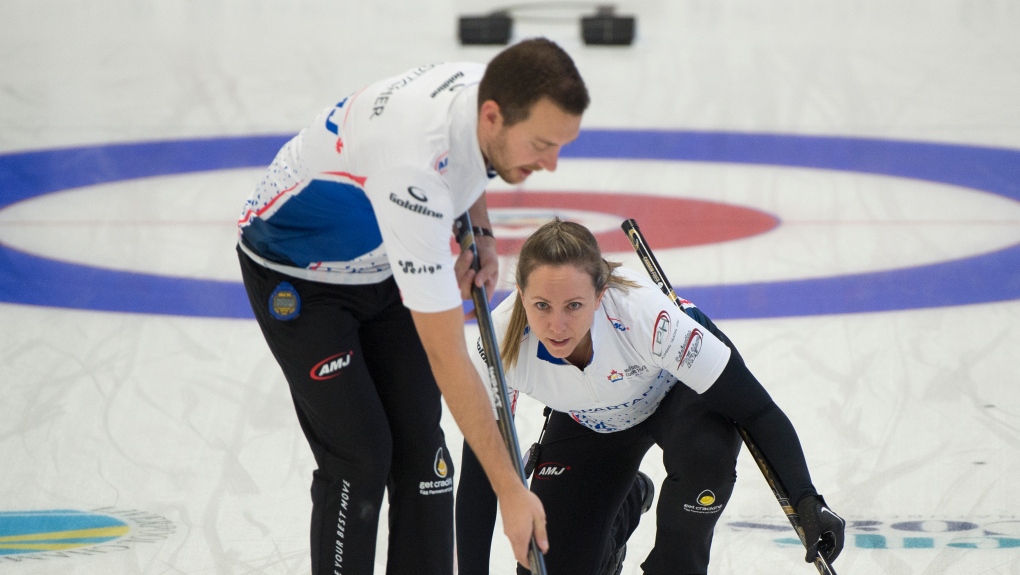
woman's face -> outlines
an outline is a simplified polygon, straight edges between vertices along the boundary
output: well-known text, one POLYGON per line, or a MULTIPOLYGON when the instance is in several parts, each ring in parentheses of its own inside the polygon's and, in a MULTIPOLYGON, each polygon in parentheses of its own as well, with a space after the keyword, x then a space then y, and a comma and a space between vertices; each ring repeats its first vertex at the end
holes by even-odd
POLYGON ((584 354, 588 353, 589 331, 604 292, 596 293, 591 276, 580 268, 573 265, 543 265, 535 268, 526 279, 526 289, 518 288, 520 298, 525 310, 530 329, 554 357, 565 359, 576 350, 584 354))

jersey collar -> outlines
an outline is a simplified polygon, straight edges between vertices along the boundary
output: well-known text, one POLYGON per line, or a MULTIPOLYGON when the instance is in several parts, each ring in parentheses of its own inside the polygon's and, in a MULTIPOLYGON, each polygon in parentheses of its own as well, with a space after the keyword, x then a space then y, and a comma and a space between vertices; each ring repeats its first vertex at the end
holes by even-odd
POLYGON ((565 359, 555 357, 550 354, 547 349, 541 341, 538 341, 537 358, 556 365, 570 365, 565 359))

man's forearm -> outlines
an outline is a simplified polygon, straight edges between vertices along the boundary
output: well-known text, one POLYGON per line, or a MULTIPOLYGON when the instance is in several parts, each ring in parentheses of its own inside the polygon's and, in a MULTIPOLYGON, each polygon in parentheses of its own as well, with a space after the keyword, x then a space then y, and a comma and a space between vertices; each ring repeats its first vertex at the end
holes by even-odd
POLYGON ((460 430, 476 455, 497 495, 515 487, 523 487, 514 467, 495 421, 490 396, 469 358, 463 332, 463 316, 458 308, 446 312, 434 313, 411 312, 429 358, 432 370, 441 392, 460 430))
POLYGON ((472 221, 472 225, 485 228, 491 228, 491 223, 488 215, 486 193, 483 192, 476 202, 469 208, 468 213, 472 221))

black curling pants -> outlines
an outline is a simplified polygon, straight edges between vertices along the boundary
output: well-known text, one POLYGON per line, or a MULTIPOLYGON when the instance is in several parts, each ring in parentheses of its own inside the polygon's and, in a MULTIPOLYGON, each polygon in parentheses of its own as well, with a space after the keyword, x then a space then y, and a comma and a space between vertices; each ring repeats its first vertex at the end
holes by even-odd
MULTIPOLYGON (((553 412, 544 436, 531 486, 545 506, 550 549, 545 557, 548 575, 600 575, 611 554, 623 545, 639 524, 641 500, 633 482, 642 459, 653 443, 661 447, 667 477, 659 488, 656 512, 656 543, 642 567, 646 575, 682 575, 706 573, 714 528, 734 488, 736 460, 742 441, 733 423, 709 409, 702 397, 678 382, 651 417, 634 428, 614 433, 597 433, 577 423, 565 413, 553 412)), ((487 574, 495 500, 476 459, 465 444, 457 506, 457 531, 460 572, 465 575, 487 574), (491 515, 478 511, 491 508, 491 515)), ((519 566, 518 574, 530 573, 519 566)))
POLYGON ((440 394, 408 310, 402 304, 393 278, 375 285, 337 286, 292 278, 259 265, 239 251, 244 284, 259 325, 288 382, 299 422, 317 463, 312 479, 311 555, 313 575, 372 575, 374 568, 379 514, 385 492, 389 502, 387 575, 412 573, 453 575, 453 467, 440 426, 441 410, 440 394), (298 316, 282 320, 270 313, 270 301, 281 282, 290 283, 301 302, 298 316))

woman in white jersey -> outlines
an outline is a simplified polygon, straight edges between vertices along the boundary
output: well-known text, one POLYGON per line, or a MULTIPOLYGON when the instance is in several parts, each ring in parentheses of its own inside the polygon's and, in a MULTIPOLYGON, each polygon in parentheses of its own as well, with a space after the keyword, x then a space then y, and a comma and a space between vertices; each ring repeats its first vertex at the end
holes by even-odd
MULTIPOLYGON (((580 224, 556 220, 539 228, 522 247, 516 274, 517 290, 493 311, 493 320, 512 399, 521 391, 552 408, 538 452, 531 488, 545 505, 550 549, 545 558, 550 575, 619 573, 627 539, 650 502, 650 483, 637 472, 643 456, 654 443, 662 448, 667 477, 660 490, 655 546, 642 565, 645 574, 706 574, 713 529, 732 492, 741 441, 735 423, 747 430, 774 467, 799 514, 809 540, 808 561, 818 553, 833 561, 842 549, 844 521, 829 510, 813 486, 796 432, 788 419, 746 367, 730 340, 692 304, 685 302, 683 311, 645 277, 603 259, 594 236, 580 224)), ((487 572, 496 502, 471 451, 465 446, 456 512, 459 573, 466 575, 487 572)))

